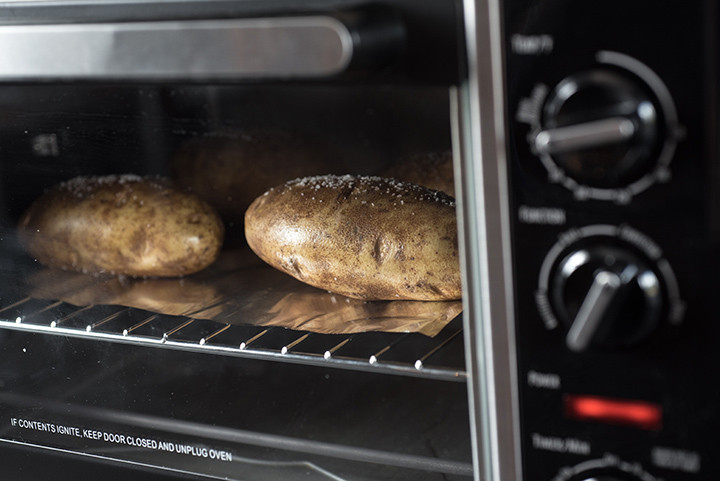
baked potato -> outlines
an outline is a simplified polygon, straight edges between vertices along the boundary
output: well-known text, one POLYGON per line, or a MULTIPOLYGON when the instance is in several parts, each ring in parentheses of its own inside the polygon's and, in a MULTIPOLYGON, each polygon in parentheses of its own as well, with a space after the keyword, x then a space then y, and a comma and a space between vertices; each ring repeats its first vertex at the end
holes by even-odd
POLYGON ((249 130, 222 135, 193 138, 184 142, 174 154, 171 160, 172 179, 181 187, 187 188, 212 205, 227 223, 241 223, 247 209, 254 199, 270 188, 295 178, 332 172, 334 156, 322 142, 302 136, 281 131, 249 130))
POLYGON ((441 191, 455 198, 453 155, 451 151, 440 151, 413 155, 403 159, 399 162, 381 171, 378 175, 382 177, 393 178, 401 181, 414 183, 432 189, 441 191))
POLYGON ((134 175, 113 175, 98 177, 79 177, 60 184, 51 189, 33 203, 20 219, 18 233, 20 242, 30 255, 46 266, 89 273, 104 273, 140 277, 162 277, 187 275, 205 268, 217 258, 222 244, 224 227, 217 213, 205 202, 193 195, 182 192, 163 179, 145 178, 134 175))
POLYGON ((246 212, 245 231, 248 244, 259 257, 272 266, 310 285, 349 297, 368 300, 451 300, 461 298, 461 288, 456 217, 454 200, 446 194, 416 185, 378 177, 326 175, 293 180, 268 191, 253 202, 246 212))

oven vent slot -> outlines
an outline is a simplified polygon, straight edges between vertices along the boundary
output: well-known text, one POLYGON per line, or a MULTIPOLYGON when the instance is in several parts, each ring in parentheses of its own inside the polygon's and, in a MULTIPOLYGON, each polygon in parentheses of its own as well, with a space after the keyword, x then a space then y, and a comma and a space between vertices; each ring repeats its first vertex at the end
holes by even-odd
POLYGON ((323 334, 272 327, 236 324, 178 316, 163 315, 140 309, 110 305, 76 306, 59 301, 49 301, 27 297, 0 307, 0 327, 11 330, 76 337, 97 340, 235 356, 367 371, 371 371, 465 382, 466 377, 461 315, 450 322, 439 334, 432 338, 419 334, 372 332, 348 335, 336 334, 323 334))

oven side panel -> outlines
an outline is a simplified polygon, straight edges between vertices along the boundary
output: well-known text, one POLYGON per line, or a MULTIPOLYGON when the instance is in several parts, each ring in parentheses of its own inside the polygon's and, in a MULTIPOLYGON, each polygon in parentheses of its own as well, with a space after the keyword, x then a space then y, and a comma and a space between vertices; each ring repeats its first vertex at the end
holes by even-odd
POLYGON ((458 135, 455 140, 461 155, 458 172, 461 222, 460 237, 465 259, 463 276, 466 313, 466 347, 469 378, 470 406, 476 470, 475 480, 519 480, 517 396, 515 385, 515 353, 510 262, 511 249, 509 228, 507 182, 507 155, 505 150, 504 61, 502 10, 500 2, 491 1, 483 2, 466 1, 464 5, 468 61, 468 78, 462 85, 457 98, 458 135))
MULTIPOLYGON (((475 85, 480 152, 499 150, 506 155, 474 155, 483 172, 493 172, 507 159, 507 177, 502 173, 463 182, 488 196, 487 183, 499 182, 508 206, 505 218, 492 211, 503 203, 485 203, 486 231, 479 230, 489 252, 503 254, 512 272, 498 294, 489 287, 479 291, 483 299, 509 298, 513 308, 491 318, 482 335, 498 330, 515 330, 508 343, 516 355, 515 388, 497 402, 511 407, 516 401, 518 430, 488 429, 486 437, 513 454, 522 475, 503 469, 502 458, 486 448, 484 455, 498 469, 485 475, 490 479, 520 479, 531 481, 706 479, 718 474, 717 458, 710 447, 716 444, 718 390, 711 381, 718 368, 717 344, 717 216, 718 10, 714 2, 623 2, 505 1, 501 7, 500 59, 493 64, 491 52, 477 64, 496 69, 502 64, 504 92, 475 85), (504 250, 494 250, 491 243, 509 240, 504 250), (501 93, 502 107, 487 109, 501 93)), ((500 351, 478 364, 491 384, 498 360, 508 362, 500 351)), ((492 393, 480 391, 485 413, 494 407, 492 393)), ((488 264, 490 277, 507 273, 488 264)))

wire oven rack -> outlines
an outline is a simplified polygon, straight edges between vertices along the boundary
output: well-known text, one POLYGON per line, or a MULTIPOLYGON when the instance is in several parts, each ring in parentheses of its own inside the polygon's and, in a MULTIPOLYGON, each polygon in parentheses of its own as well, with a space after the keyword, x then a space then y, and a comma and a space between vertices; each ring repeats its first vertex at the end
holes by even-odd
POLYGON ((0 307, 0 327, 12 330, 84 338, 97 340, 235 356, 367 371, 373 371, 463 382, 467 379, 464 362, 462 316, 458 316, 433 338, 418 334, 370 332, 350 335, 320 334, 277 327, 263 327, 160 314, 140 309, 113 305, 97 305, 77 306, 63 302, 25 297, 0 307))

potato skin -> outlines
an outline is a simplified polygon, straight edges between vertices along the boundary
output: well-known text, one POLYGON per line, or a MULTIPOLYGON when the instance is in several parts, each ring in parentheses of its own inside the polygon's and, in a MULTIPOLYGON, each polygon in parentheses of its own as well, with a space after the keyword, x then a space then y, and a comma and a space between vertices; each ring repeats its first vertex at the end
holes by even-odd
POLYGON ((454 200, 445 194, 416 185, 378 177, 328 175, 294 180, 272 189, 256 199, 246 212, 245 227, 248 244, 260 258, 274 267, 308 284, 353 298, 369 300, 416 300, 433 301, 461 299, 461 292, 456 217, 454 200))
POLYGON ((124 175, 122 176, 80 177, 57 185, 34 202, 21 218, 18 230, 19 240, 28 253, 46 266, 89 273, 106 273, 139 277, 163 277, 187 275, 205 268, 217 258, 222 244, 224 228, 218 215, 208 204, 194 196, 175 189, 166 180, 124 175))
POLYGON ((243 132, 236 132, 229 136, 216 136, 193 138, 182 144, 170 160, 173 179, 178 185, 187 188, 214 207, 225 221, 230 223, 242 222, 246 210, 252 202, 269 188, 298 177, 322 174, 332 172, 334 155, 319 141, 281 131, 250 130, 243 132))
POLYGON ((393 178, 405 182, 414 183, 425 187, 443 192, 455 198, 454 174, 453 169, 453 155, 451 151, 440 151, 413 155, 404 159, 399 163, 389 167, 378 174, 382 177, 393 178))

